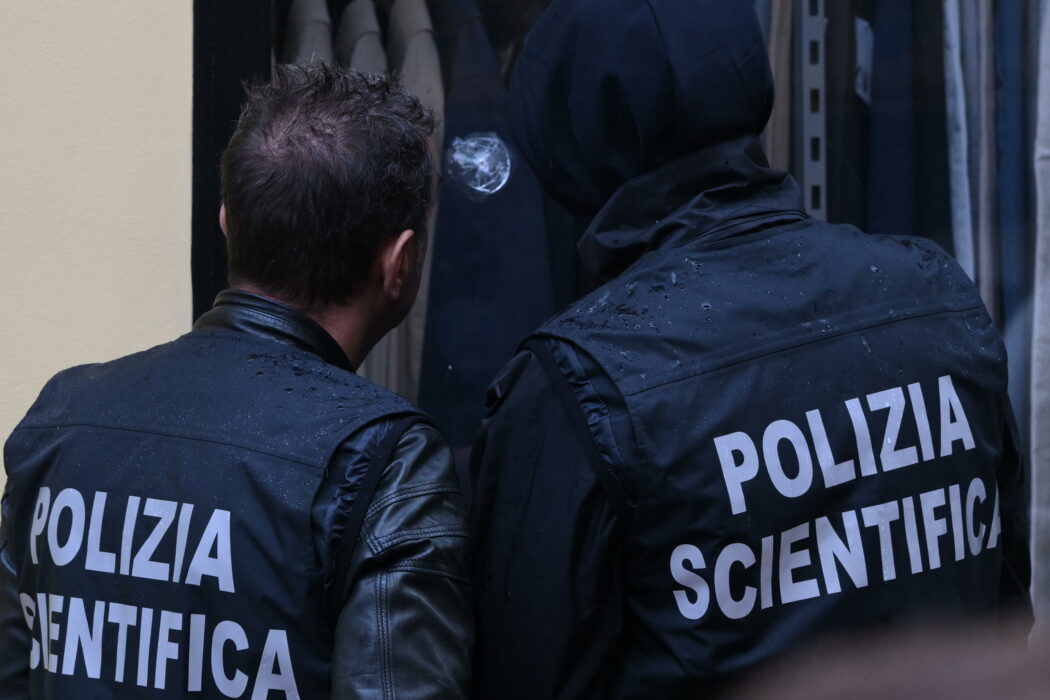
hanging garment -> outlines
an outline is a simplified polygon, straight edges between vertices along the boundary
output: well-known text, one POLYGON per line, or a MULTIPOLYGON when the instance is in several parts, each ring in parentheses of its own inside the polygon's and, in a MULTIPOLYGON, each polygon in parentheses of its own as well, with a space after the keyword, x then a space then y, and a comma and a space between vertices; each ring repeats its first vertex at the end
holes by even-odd
POLYGON ((773 110, 765 134, 765 144, 770 164, 775 168, 788 170, 791 164, 792 94, 792 54, 794 27, 794 0, 772 0, 769 38, 769 53, 774 79, 774 101, 773 110))
POLYGON ((481 421, 487 386, 523 338, 554 311, 551 253, 548 247, 548 210, 543 192, 511 139, 506 91, 501 81, 498 62, 474 4, 469 0, 441 0, 431 4, 440 47, 451 49, 449 89, 445 99, 446 141, 438 216, 433 238, 431 276, 419 402, 454 447, 470 444, 481 421))
POLYGON ((914 159, 914 120, 912 106, 913 84, 911 52, 911 22, 909 2, 877 2, 873 20, 875 37, 872 82, 872 112, 869 190, 869 231, 878 234, 910 234, 914 232, 913 219, 915 186, 914 159))
POLYGON ((948 147, 952 237, 956 260, 971 279, 976 279, 976 272, 971 203, 969 155, 969 129, 967 121, 967 94, 962 62, 961 11, 959 0, 943 0, 944 14, 943 40, 948 147))
MULTIPOLYGON (((383 74, 387 72, 388 65, 386 53, 382 43, 382 36, 373 0, 355 0, 346 7, 342 16, 336 40, 335 53, 340 64, 353 69, 374 74, 383 74)), ((395 391, 391 377, 392 355, 389 337, 393 333, 397 333, 399 329, 394 329, 377 343, 357 369, 358 374, 375 383, 395 391)))
POLYGON ((324 0, 293 0, 288 16, 283 59, 285 63, 295 64, 333 62, 333 56, 331 20, 324 0))
POLYGON ((848 223, 862 229, 867 225, 867 209, 868 141, 870 137, 870 107, 865 98, 870 78, 869 64, 862 56, 865 33, 870 34, 870 25, 857 0, 842 2, 825 3, 827 22, 825 63, 827 79, 826 83, 827 105, 826 116, 827 220, 837 223, 848 223))
POLYGON ((934 240, 952 254, 951 216, 949 198, 943 48, 941 41, 928 42, 929 28, 943 25, 943 8, 940 3, 913 3, 902 0, 885 0, 875 4, 873 31, 875 38, 872 84, 872 116, 869 176, 869 229, 871 233, 920 235, 934 240))
POLYGON ((942 41, 930 41, 929 36, 941 37, 944 23, 944 8, 940 2, 908 3, 912 18, 911 34, 913 63, 914 155, 913 165, 917 189, 913 214, 916 234, 935 240, 950 254, 955 255, 953 242, 948 148, 944 54, 942 41))
POLYGON ((1019 2, 994 3, 996 82, 997 199, 1000 249, 1000 267, 1005 341, 1010 362, 1010 381, 1011 397, 1022 426, 1022 441, 1026 441, 1029 410, 1029 381, 1028 377, 1031 328, 1029 297, 1031 289, 1031 236, 1028 228, 1029 182, 1024 72, 1025 56, 1025 14, 1019 2))
MULTIPOLYGON (((979 167, 978 162, 981 146, 981 116, 982 112, 981 73, 981 48, 984 35, 990 33, 980 27, 981 10, 980 5, 985 3, 980 0, 959 0, 959 34, 960 56, 966 100, 966 119, 968 128, 969 180, 974 199, 971 209, 974 221, 975 247, 979 216, 977 195, 979 188, 979 167)), ((978 269, 980 264, 978 255, 975 259, 978 269)))
MULTIPOLYGON (((386 52, 389 65, 401 75, 404 88, 434 112, 436 128, 431 140, 431 155, 435 166, 439 168, 444 126, 444 95, 438 51, 434 41, 432 23, 424 0, 396 0, 390 9, 386 52)), ((418 397, 432 262, 436 245, 432 247, 424 262, 419 294, 415 303, 404 322, 380 341, 363 364, 362 371, 365 376, 415 402, 418 397)), ((437 208, 436 202, 427 219, 428 232, 434 232, 437 208)))
POLYGON ((1033 560, 1036 564, 1033 573, 1033 602, 1040 620, 1046 620, 1050 610, 1050 14, 1044 1, 1041 6, 1040 58, 1038 68, 1037 128, 1035 145, 1036 229, 1033 297, 1031 384, 1031 461, 1033 473, 1033 560))
POLYGON ((755 10, 758 17, 763 36, 767 45, 769 44, 772 18, 772 10, 773 0, 753 0, 755 10))
POLYGON ((435 39, 432 21, 424 0, 395 0, 390 11, 387 36, 387 55, 389 65, 401 73, 405 88, 434 112, 436 127, 433 145, 436 153, 440 154, 443 143, 444 117, 444 87, 441 72, 441 64, 435 39))
MULTIPOLYGON (((340 65, 359 71, 375 74, 385 74, 388 68, 387 55, 382 43, 382 36, 373 0, 354 0, 344 10, 337 35, 335 46, 335 54, 340 65)), ((357 369, 358 374, 375 383, 396 391, 390 379, 392 363, 389 334, 375 346, 357 369)))
POLYGON ((1035 149, 1035 175, 1037 208, 1035 252, 1034 311, 1032 343, 1031 422, 1032 505, 1033 601, 1037 620, 1046 621, 1050 612, 1050 14, 1043 14, 1038 72, 1038 122, 1035 149))
POLYGON ((382 36, 373 0, 354 0, 344 10, 336 36, 334 51, 335 57, 340 65, 362 72, 376 74, 384 74, 387 70, 387 57, 382 42, 382 36))
POLYGON ((962 62, 967 92, 967 121, 969 129, 970 178, 972 197, 972 215, 974 223, 976 281, 991 317, 1001 329, 999 254, 996 202, 995 79, 993 16, 991 3, 981 0, 961 0, 961 32, 962 62))

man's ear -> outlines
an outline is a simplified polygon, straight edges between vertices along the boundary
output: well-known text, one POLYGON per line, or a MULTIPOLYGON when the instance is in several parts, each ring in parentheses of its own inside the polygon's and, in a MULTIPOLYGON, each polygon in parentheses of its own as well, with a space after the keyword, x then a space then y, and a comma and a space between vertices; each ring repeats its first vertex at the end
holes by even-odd
POLYGON ((406 284, 410 284, 416 264, 416 246, 412 245, 416 235, 413 230, 409 229, 404 231, 396 237, 389 239, 380 252, 380 271, 382 275, 383 290, 386 296, 392 299, 398 299, 402 296, 406 284))
POLYGON ((219 226, 222 231, 224 236, 228 237, 227 221, 226 216, 226 211, 225 206, 223 203, 220 208, 219 215, 219 226))

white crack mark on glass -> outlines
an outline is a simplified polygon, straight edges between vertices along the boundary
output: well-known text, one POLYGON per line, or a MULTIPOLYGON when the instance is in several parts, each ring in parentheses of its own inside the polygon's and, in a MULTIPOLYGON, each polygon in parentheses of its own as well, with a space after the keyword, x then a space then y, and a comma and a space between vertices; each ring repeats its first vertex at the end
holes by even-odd
POLYGON ((469 188, 484 195, 491 195, 502 189, 509 181, 512 165, 511 153, 505 142, 494 132, 472 134, 463 138, 454 138, 447 152, 447 173, 469 188))

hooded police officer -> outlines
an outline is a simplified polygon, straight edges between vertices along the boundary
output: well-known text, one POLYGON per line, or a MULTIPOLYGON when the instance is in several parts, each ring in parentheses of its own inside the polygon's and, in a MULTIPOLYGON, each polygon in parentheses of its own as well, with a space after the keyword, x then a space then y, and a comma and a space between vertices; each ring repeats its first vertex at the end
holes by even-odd
POLYGON ((987 614, 1007 605, 1026 606, 1029 574, 1024 477, 1008 398, 1004 348, 973 285, 944 251, 925 239, 871 235, 807 217, 796 181, 769 166, 758 139, 773 104, 771 72, 757 18, 747 0, 555 0, 527 37, 512 80, 521 149, 550 192, 591 223, 578 244, 583 263, 604 284, 536 330, 494 383, 473 462, 475 569, 479 617, 475 688, 480 697, 698 697, 713 694, 737 676, 813 635, 932 614, 987 614))
POLYGON ((357 377, 353 371, 376 342, 405 316, 418 290, 433 169, 427 145, 432 116, 392 80, 317 67, 279 67, 272 82, 252 89, 222 162, 222 228, 227 235, 231 285, 189 333, 170 343, 104 364, 72 368, 54 376, 6 444, 0 608, 0 694, 4 697, 266 697, 461 696, 465 693, 472 626, 466 571, 465 509, 448 449, 423 415, 404 400, 357 377))

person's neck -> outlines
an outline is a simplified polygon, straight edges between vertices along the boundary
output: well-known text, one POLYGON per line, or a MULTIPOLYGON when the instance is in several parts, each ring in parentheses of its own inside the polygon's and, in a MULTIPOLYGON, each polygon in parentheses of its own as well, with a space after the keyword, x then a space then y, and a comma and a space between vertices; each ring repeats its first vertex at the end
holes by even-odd
POLYGON ((379 307, 363 293, 343 304, 330 305, 320 309, 308 308, 290 301, 249 283, 234 285, 237 289, 263 296, 302 313, 316 322, 336 341, 355 369, 359 367, 369 352, 388 330, 382 324, 380 315, 373 310, 379 307))

